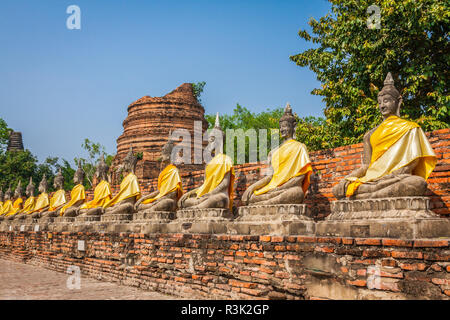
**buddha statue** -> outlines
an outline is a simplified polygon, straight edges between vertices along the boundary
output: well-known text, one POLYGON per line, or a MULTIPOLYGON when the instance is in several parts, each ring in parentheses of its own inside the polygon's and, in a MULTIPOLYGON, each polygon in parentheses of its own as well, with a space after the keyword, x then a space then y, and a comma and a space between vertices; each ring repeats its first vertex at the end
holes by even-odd
POLYGON ((47 191, 48 187, 48 183, 46 177, 45 173, 39 185, 38 190, 40 193, 36 201, 35 205, 32 211, 27 214, 31 214, 33 218, 39 218, 41 215, 41 213, 47 211, 50 203, 47 191))
POLYGON ((205 176, 203 185, 188 192, 183 195, 178 202, 178 207, 182 209, 204 209, 208 208, 229 209, 232 211, 232 198, 235 175, 232 159, 223 153, 223 139, 224 135, 219 123, 219 114, 217 114, 214 128, 208 135, 209 146, 216 146, 211 152, 214 156, 210 162, 206 165, 205 172, 205 176), (220 136, 220 140, 215 138, 220 136))
POLYGON ((3 191, 0 187, 0 215, 3 209, 4 197, 3 191))
POLYGON ((176 211, 178 201, 183 193, 181 179, 178 170, 175 165, 172 164, 171 157, 172 151, 174 147, 174 141, 169 139, 169 140, 163 147, 161 153, 161 168, 162 170, 158 177, 158 190, 147 195, 138 200, 134 207, 136 211, 145 211, 149 212, 160 211, 169 211, 173 212, 176 211))
POLYGON ((25 202, 22 210, 17 214, 15 219, 23 219, 28 216, 29 213, 32 212, 35 206, 36 201, 36 197, 34 197, 35 186, 34 185, 32 181, 32 177, 30 177, 30 180, 28 185, 26 188, 26 194, 27 198, 25 202))
POLYGON ((85 189, 83 185, 85 174, 81 166, 81 161, 78 162, 78 168, 75 173, 73 180, 76 185, 73 188, 71 192, 71 197, 70 201, 65 204, 59 211, 61 216, 68 217, 76 217, 79 213, 80 208, 85 202, 86 197, 85 193, 85 189))
POLYGON ((64 186, 64 179, 60 167, 57 174, 54 179, 53 184, 54 188, 57 190, 50 199, 50 203, 48 209, 44 212, 41 213, 41 217, 55 217, 59 216, 59 211, 66 203, 65 193, 64 186))
POLYGON ((88 202, 83 204, 80 208, 79 212, 79 216, 97 216, 103 214, 103 205, 110 201, 112 193, 110 185, 108 179, 109 166, 105 162, 104 155, 103 153, 97 166, 95 174, 98 179, 97 181, 100 181, 95 188, 94 193, 94 199, 88 202))
POLYGON ((115 195, 112 199, 108 201, 103 205, 104 211, 104 215, 121 214, 130 214, 134 213, 134 206, 136 202, 141 196, 140 187, 137 178, 134 173, 137 162, 137 157, 133 153, 132 146, 130 149, 126 157, 124 158, 123 163, 119 168, 119 174, 124 173, 128 173, 122 181, 120 185, 120 189, 117 195, 115 195))
POLYGON ((4 201, 3 205, 2 210, 0 213, 0 221, 4 220, 5 216, 5 214, 13 210, 13 203, 11 199, 12 197, 12 193, 11 186, 9 186, 9 187, 5 193, 4 197, 4 201))
POLYGON ((363 157, 361 167, 353 171, 333 188, 333 194, 339 199, 362 199, 419 196, 424 196, 427 188, 426 180, 435 167, 437 158, 425 134, 418 124, 400 118, 400 109, 402 102, 402 97, 395 87, 391 73, 387 74, 382 90, 378 93, 378 106, 384 120, 380 125, 367 132, 363 139, 363 157))
POLYGON ((312 168, 307 149, 303 143, 294 140, 296 122, 296 118, 292 113, 292 109, 288 103, 279 122, 280 126, 280 133, 283 140, 280 146, 269 153, 267 161, 270 165, 268 169, 269 174, 265 177, 250 186, 244 193, 242 197, 242 202, 243 206, 252 205, 300 204, 304 202, 305 195, 310 183, 310 176, 312 173, 312 168))
POLYGON ((13 203, 13 208, 11 209, 7 212, 5 212, 5 219, 12 220, 15 218, 16 214, 17 214, 22 210, 23 206, 23 201, 22 196, 23 190, 21 186, 21 182, 20 179, 14 193, 14 197, 15 201, 13 203))

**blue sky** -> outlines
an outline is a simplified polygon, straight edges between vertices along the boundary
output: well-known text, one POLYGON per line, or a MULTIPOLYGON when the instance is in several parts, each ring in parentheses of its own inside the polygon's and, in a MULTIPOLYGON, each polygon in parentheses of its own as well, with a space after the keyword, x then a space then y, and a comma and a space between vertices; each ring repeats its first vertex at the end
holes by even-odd
POLYGON ((92 0, 2 0, 0 6, 0 115, 14 130, 23 132, 25 146, 42 161, 48 156, 57 156, 72 161, 74 157, 86 156, 81 147, 84 137, 105 145, 108 153, 116 153, 116 140, 123 131, 122 121, 127 117, 127 105, 143 96, 163 96, 183 83, 206 81, 205 90, 201 98, 207 113, 231 113, 237 102, 255 112, 282 106, 288 101, 300 116, 320 116, 325 106, 320 97, 311 95, 310 91, 320 85, 312 71, 296 66, 288 57, 307 49, 310 45, 297 36, 299 28, 308 28, 309 17, 320 18, 330 11, 330 4, 324 0, 297 1, 231 0, 227 1, 201 0, 182 1, 92 0), (81 10, 81 30, 69 30, 66 26, 67 15, 66 10, 69 5, 78 5, 81 10))

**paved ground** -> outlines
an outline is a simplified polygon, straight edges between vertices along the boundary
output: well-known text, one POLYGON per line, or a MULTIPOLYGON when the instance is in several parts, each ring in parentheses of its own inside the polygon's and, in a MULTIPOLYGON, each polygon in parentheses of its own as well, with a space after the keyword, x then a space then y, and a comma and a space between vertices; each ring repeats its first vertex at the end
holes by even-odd
POLYGON ((146 291, 131 287, 119 285, 114 283, 102 282, 88 278, 82 275, 81 280, 80 289, 73 289, 71 290, 67 288, 67 280, 71 275, 53 271, 39 267, 19 263, 0 259, 0 300, 39 300, 43 299, 48 300, 150 300, 171 300, 179 298, 151 291, 146 291))

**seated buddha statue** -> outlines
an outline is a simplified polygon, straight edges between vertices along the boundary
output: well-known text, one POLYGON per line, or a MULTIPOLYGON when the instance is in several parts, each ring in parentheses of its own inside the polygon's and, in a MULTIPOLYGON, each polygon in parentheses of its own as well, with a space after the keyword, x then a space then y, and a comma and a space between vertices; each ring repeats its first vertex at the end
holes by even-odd
POLYGON ((208 135, 209 146, 213 147, 212 152, 213 157, 206 166, 204 182, 199 188, 196 188, 184 194, 178 202, 178 207, 182 209, 202 209, 209 208, 228 209, 232 210, 232 198, 235 175, 233 164, 231 158, 223 153, 223 139, 224 135, 219 122, 219 115, 217 114, 214 128, 208 135))
POLYGON ((11 211, 12 209, 13 211, 13 201, 11 200, 12 196, 11 186, 9 186, 9 187, 5 193, 4 198, 2 209, 0 212, 0 221, 4 220, 5 216, 6 213, 11 211))
POLYGON ((40 193, 37 199, 36 200, 34 208, 27 214, 31 214, 33 218, 39 218, 41 215, 41 213, 47 211, 50 203, 47 191, 48 187, 48 183, 46 177, 45 173, 39 185, 38 190, 40 193))
POLYGON ((26 188, 26 194, 27 198, 23 206, 23 209, 16 215, 15 219, 23 219, 27 217, 30 212, 34 209, 36 201, 36 197, 34 197, 35 186, 34 185, 32 181, 32 177, 30 177, 30 180, 28 185, 26 188))
POLYGON ((53 184, 54 188, 57 190, 50 199, 49 207, 46 211, 41 213, 41 217, 55 217, 59 216, 59 211, 66 203, 65 193, 64 186, 64 178, 60 168, 57 174, 54 179, 53 184))
POLYGON ((135 211, 143 211, 145 210, 149 212, 158 211, 175 211, 177 207, 177 202, 183 193, 181 179, 178 170, 175 165, 172 164, 171 157, 172 151, 174 147, 174 143, 173 140, 169 140, 162 148, 161 157, 161 169, 164 168, 158 176, 158 190, 147 195, 138 200, 135 206, 135 211))
POLYGON ((74 175, 73 181, 75 185, 71 191, 71 197, 70 201, 65 204, 59 211, 61 216, 68 217, 76 217, 79 213, 80 208, 85 202, 86 197, 85 192, 85 188, 83 185, 85 174, 81 166, 81 160, 78 164, 78 168, 74 175))
POLYGON ((102 155, 96 169, 95 175, 100 183, 98 183, 94 190, 94 199, 90 201, 83 204, 80 208, 79 212, 79 216, 92 216, 101 215, 103 212, 103 205, 110 201, 112 193, 110 185, 108 181, 108 176, 109 166, 105 163, 104 154, 102 155))
POLYGON ((279 122, 280 126, 280 133, 283 140, 282 144, 277 148, 271 151, 268 156, 269 170, 269 175, 251 185, 244 193, 242 197, 242 202, 244 206, 251 205, 299 204, 303 202, 307 190, 310 184, 310 176, 312 173, 312 168, 307 149, 303 143, 294 140, 296 122, 296 118, 292 113, 292 109, 288 103, 279 122))
POLYGON ((394 80, 389 72, 382 89, 378 94, 378 100, 379 110, 384 120, 381 124, 365 134, 363 141, 363 153, 362 166, 349 174, 333 188, 333 194, 339 199, 345 198, 352 199, 362 199, 396 197, 424 196, 427 188, 426 180, 435 167, 437 158, 425 134, 418 124, 400 118, 400 109, 402 102, 402 97, 394 85, 394 80))
POLYGON ((22 194, 23 190, 21 186, 21 182, 20 179, 14 193, 14 201, 12 207, 9 211, 4 213, 5 219, 9 220, 13 220, 17 214, 21 211, 23 207, 23 203, 22 194))
POLYGON ((134 212, 134 206, 137 200, 141 197, 141 193, 139 184, 137 178, 134 173, 137 161, 137 157, 133 153, 132 146, 127 155, 124 159, 122 164, 119 169, 119 173, 128 173, 123 179, 120 185, 120 189, 118 193, 110 200, 106 202, 103 206, 105 215, 116 214, 130 214, 134 212))
POLYGON ((0 215, 3 209, 4 197, 3 191, 0 187, 0 215))

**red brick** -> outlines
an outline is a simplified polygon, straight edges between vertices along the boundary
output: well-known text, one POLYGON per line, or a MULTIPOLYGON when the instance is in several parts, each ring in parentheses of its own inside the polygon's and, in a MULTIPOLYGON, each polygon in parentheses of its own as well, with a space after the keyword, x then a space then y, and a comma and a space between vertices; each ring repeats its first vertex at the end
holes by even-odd
POLYGON ((271 241, 271 237, 269 236, 260 236, 260 241, 263 242, 269 242, 271 241))
POLYGON ((431 279, 432 283, 440 285, 450 285, 450 279, 433 278, 431 279))
POLYGON ((356 244, 359 245, 374 245, 376 246, 381 245, 381 239, 367 238, 369 239, 360 238, 356 238, 355 241, 356 244))
POLYGON ((271 241, 272 242, 282 242, 284 241, 284 237, 280 236, 272 236, 271 241))
POLYGON ((449 244, 448 240, 415 240, 414 243, 414 247, 448 247, 449 245, 449 244))
POLYGON ((408 259, 423 259, 423 255, 422 252, 414 251, 391 251, 391 255, 393 258, 408 259))
POLYGON ((362 287, 366 287, 367 283, 366 284, 366 280, 359 279, 357 280, 347 280, 347 283, 351 285, 362 287))
POLYGON ((399 267, 404 270, 414 271, 418 270, 421 271, 426 269, 426 265, 423 263, 415 263, 411 264, 407 263, 401 263, 400 262, 399 267))
POLYGON ((352 245, 354 240, 351 238, 342 238, 342 243, 346 245, 352 245))
POLYGON ((302 243, 312 243, 316 242, 316 238, 314 237, 301 236, 297 237, 297 242, 302 243))
POLYGON ((413 241, 409 240, 391 239, 382 239, 382 244, 383 246, 387 246, 406 247, 412 247, 413 245, 413 241))

